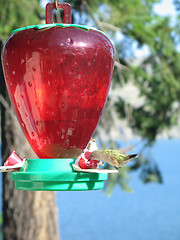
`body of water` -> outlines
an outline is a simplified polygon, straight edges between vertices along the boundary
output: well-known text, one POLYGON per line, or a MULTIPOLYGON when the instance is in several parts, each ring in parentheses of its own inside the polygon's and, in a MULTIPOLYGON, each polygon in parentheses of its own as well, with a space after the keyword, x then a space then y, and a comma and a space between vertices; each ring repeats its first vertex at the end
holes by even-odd
POLYGON ((133 193, 125 193, 117 186, 112 193, 111 197, 107 197, 102 190, 96 191, 74 192, 57 192, 57 199, 59 210, 59 223, 61 238, 63 240, 92 240, 96 239, 103 240, 162 240, 180 240, 180 140, 158 140, 152 149, 153 154, 161 172, 163 179, 163 184, 150 183, 148 184, 143 184, 138 177, 139 172, 134 172, 131 174, 130 185, 134 191, 133 193))

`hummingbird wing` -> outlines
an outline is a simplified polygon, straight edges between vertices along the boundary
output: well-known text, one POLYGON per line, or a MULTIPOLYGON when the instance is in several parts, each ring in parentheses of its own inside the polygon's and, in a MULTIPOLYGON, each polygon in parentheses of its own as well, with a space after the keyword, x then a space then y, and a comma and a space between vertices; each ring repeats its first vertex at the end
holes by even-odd
POLYGON ((94 151, 98 149, 97 144, 95 139, 91 139, 88 144, 86 148, 91 151, 94 151))

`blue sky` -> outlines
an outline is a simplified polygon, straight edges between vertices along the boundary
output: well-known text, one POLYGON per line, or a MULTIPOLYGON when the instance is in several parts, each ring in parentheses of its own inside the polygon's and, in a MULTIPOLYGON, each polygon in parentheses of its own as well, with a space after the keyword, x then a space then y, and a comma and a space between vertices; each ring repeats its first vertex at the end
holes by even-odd
POLYGON ((173 3, 173 1, 171 0, 162 0, 161 3, 157 4, 155 4, 154 10, 156 10, 154 11, 160 15, 165 16, 170 15, 174 16, 176 13, 173 3))

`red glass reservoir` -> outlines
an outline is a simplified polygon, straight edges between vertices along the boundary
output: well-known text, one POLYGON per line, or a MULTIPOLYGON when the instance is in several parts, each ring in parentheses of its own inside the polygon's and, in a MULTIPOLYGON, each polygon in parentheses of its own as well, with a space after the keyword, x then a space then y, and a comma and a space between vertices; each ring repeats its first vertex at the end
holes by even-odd
POLYGON ((4 73, 8 90, 17 118, 26 137, 35 153, 41 158, 58 158, 77 157, 86 146, 95 130, 103 110, 106 100, 112 76, 114 60, 114 50, 112 45, 108 38, 101 32, 91 28, 87 29, 77 25, 55 24, 46 25, 32 26, 13 33, 6 43, 3 50, 2 56, 4 73))

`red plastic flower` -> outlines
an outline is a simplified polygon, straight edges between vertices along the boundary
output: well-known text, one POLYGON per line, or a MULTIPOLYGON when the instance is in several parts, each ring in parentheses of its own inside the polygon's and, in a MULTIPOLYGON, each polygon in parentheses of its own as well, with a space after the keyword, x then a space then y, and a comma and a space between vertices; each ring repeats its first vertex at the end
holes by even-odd
POLYGON ((77 158, 76 163, 77 164, 78 164, 80 168, 85 169, 97 168, 97 164, 100 162, 96 160, 90 160, 91 154, 92 152, 87 149, 84 149, 83 153, 77 158))

